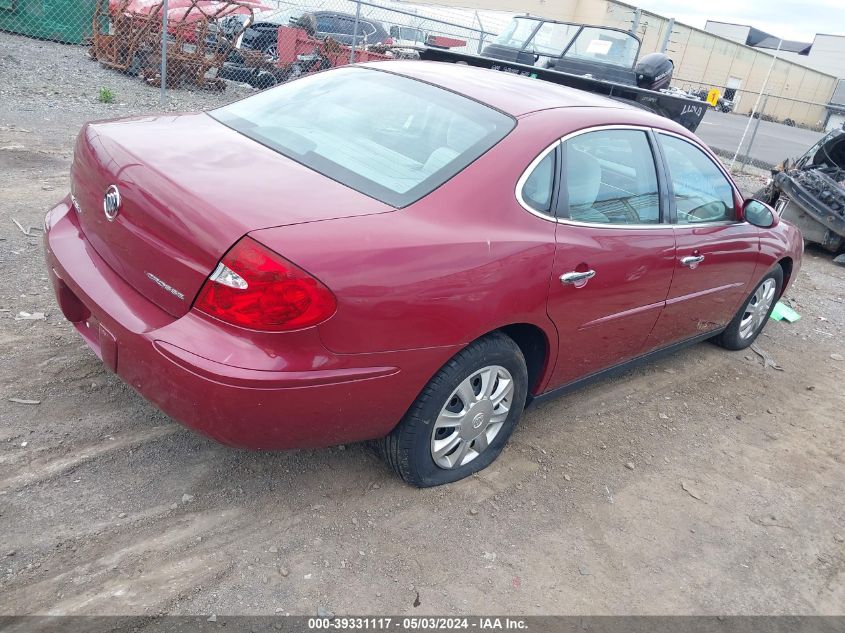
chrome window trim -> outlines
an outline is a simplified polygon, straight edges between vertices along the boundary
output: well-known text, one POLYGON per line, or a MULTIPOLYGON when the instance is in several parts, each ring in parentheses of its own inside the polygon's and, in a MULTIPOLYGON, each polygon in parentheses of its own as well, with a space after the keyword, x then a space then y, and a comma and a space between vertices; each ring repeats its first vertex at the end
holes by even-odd
MULTIPOLYGON (((653 128, 654 133, 657 135, 663 134, 675 137, 699 149, 717 168, 727 180, 735 194, 738 194, 739 198, 743 199, 742 193, 736 185, 729 173, 722 163, 718 159, 714 161, 712 156, 712 152, 707 150, 698 143, 686 136, 673 132, 657 128, 653 128)), ((735 220, 732 223, 740 222, 735 220)))
POLYGON ((561 140, 558 139, 546 148, 531 162, 517 181, 515 192, 516 199, 523 208, 530 213, 542 219, 554 222, 556 219, 554 215, 534 209, 529 203, 525 201, 522 195, 522 191, 528 179, 537 167, 549 154, 557 149, 561 144, 561 140))
MULTIPOLYGON (((621 228, 639 230, 648 229, 665 228, 673 226, 672 224, 664 221, 660 221, 656 223, 619 224, 615 223, 595 223, 578 221, 567 218, 555 218, 559 224, 598 228, 610 228, 617 229, 621 228)), ((620 130, 629 130, 640 131, 647 135, 653 128, 646 126, 641 126, 625 124, 608 124, 583 129, 566 135, 560 139, 561 146, 567 141, 581 135, 597 131, 620 130)), ((652 149, 652 155, 655 171, 655 177, 657 177, 659 172, 657 157, 652 149)), ((648 148, 651 150, 650 143, 648 148)))
MULTIPOLYGON (((696 148, 713 164, 714 164, 726 179, 734 193, 735 201, 738 195, 740 201, 744 199, 742 193, 736 185, 729 173, 722 163, 718 159, 714 160, 711 156, 712 152, 708 151, 697 142, 683 135, 665 130, 655 128, 654 132, 656 136, 663 134, 674 137, 686 142, 696 148)), ((739 213, 740 209, 734 208, 735 218, 732 220, 726 220, 702 223, 684 223, 674 222, 671 226, 687 228, 742 225, 746 222, 736 217, 739 213)), ((667 178, 671 178, 671 174, 667 172, 667 178)))
MULTIPOLYGON (((515 191, 516 199, 525 210, 539 218, 559 224, 583 227, 611 229, 627 229, 642 230, 646 229, 726 226, 744 223, 740 220, 728 220, 691 224, 683 224, 668 222, 662 222, 646 224, 625 224, 580 222, 566 218, 559 218, 533 209, 523 198, 521 193, 525 183, 539 163, 552 151, 570 139, 590 132, 608 130, 637 130, 645 133, 664 134, 676 137, 689 143, 701 151, 719 170, 727 180, 734 192, 742 198, 741 193, 720 161, 713 161, 710 153, 702 148, 700 144, 681 134, 658 128, 628 124, 606 124, 582 129, 570 133, 560 138, 545 149, 530 163, 518 180, 515 191)), ((658 156, 653 156, 655 164, 655 170, 658 170, 658 156)), ((672 177, 667 172, 666 177, 672 177)))

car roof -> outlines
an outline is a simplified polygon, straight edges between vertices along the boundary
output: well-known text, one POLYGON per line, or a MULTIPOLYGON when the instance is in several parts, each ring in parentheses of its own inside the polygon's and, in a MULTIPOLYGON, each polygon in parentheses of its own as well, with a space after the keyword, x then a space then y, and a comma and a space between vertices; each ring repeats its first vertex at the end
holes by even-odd
POLYGON ((397 60, 362 64, 369 68, 391 72, 429 83, 469 97, 516 117, 540 110, 568 107, 614 108, 642 113, 646 111, 616 100, 584 91, 512 73, 443 62, 408 60, 397 60))
MULTIPOLYGON (((315 16, 327 16, 340 17, 355 20, 355 15, 351 13, 346 13, 338 11, 328 10, 307 11, 300 8, 287 8, 285 9, 273 9, 261 12, 256 15, 256 22, 265 22, 275 24, 287 24, 290 18, 307 14, 311 14, 315 16)), ((374 23, 374 20, 361 16, 360 22, 374 23)))

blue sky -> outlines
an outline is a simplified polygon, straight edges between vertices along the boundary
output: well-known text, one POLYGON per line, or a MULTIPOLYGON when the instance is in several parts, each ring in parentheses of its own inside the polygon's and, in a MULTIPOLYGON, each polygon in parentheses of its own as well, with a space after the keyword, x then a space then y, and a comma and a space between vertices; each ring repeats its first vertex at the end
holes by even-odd
POLYGON ((729 22, 748 24, 780 37, 810 42, 816 33, 845 34, 845 1, 841 0, 709 0, 698 2, 686 0, 626 0, 631 4, 703 29, 707 19, 729 22))

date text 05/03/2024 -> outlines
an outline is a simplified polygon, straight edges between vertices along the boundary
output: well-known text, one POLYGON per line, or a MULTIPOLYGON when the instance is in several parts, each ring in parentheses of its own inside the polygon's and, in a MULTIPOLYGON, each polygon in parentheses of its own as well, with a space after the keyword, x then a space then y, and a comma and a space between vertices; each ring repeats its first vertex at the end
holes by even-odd
POLYGON ((526 621, 522 619, 503 617, 479 617, 475 618, 459 617, 405 617, 401 618, 383 617, 320 617, 308 619, 308 630, 367 630, 432 631, 455 630, 526 630, 528 626, 526 621))

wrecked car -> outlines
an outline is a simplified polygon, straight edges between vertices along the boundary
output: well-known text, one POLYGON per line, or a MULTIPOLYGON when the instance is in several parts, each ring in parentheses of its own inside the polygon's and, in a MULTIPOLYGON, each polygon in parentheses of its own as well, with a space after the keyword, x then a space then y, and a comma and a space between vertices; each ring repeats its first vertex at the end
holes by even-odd
POLYGON ((787 159, 772 171, 772 178, 766 186, 753 196, 774 207, 782 217, 799 227, 806 241, 815 243, 834 253, 845 249, 845 129, 833 130, 817 142, 801 157, 794 161, 787 159))
MULTIPOLYGON (((226 84, 217 76, 220 68, 232 50, 239 31, 227 32, 224 26, 235 17, 248 21, 252 19, 253 14, 265 8, 256 0, 170 0, 167 7, 167 34, 168 66, 166 82, 170 87, 188 83, 201 87, 223 90, 226 84)), ((163 2, 159 0, 111 0, 98 6, 93 18, 92 36, 89 56, 104 66, 132 75, 139 75, 154 86, 160 83, 163 2)))

